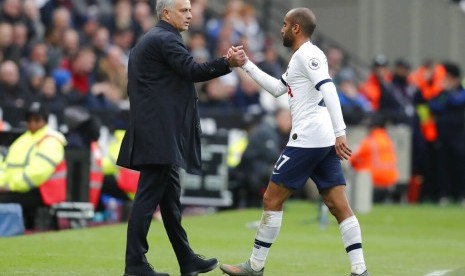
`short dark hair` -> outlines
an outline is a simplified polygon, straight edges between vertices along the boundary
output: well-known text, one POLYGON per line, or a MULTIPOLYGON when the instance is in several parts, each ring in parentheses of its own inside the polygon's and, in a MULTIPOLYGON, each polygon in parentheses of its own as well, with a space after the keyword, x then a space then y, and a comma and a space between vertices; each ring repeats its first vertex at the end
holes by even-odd
POLYGON ((46 121, 47 121, 49 115, 49 111, 48 110, 42 103, 38 102, 32 102, 25 112, 25 119, 29 119, 30 117, 35 116, 39 117, 46 121))
POLYGON ((301 28, 303 33, 309 37, 312 35, 316 27, 316 18, 312 10, 311 10, 307 8, 297 8, 292 10, 291 9, 290 17, 290 21, 294 24, 298 24, 301 28))
POLYGON ((456 64, 451 62, 445 62, 443 65, 445 70, 447 74, 455 78, 460 78, 461 76, 461 71, 460 67, 456 64))

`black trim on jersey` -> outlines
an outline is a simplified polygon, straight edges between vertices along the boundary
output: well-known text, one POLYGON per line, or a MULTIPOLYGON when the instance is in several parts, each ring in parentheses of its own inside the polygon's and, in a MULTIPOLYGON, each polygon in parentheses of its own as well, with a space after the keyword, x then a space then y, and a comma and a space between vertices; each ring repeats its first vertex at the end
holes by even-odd
POLYGON ((272 244, 270 243, 263 242, 259 240, 255 239, 255 240, 254 244, 262 247, 269 248, 270 248, 272 244))
POLYGON ((362 248, 362 244, 360 243, 356 243, 351 245, 347 247, 346 246, 346 251, 347 253, 353 250, 362 248))
POLYGON ((332 79, 328 78, 329 79, 325 79, 316 84, 315 87, 318 91, 321 89, 319 89, 324 83, 331 82, 332 82, 332 79))
POLYGON ((326 107, 324 100, 325 99, 321 99, 321 101, 317 104, 322 107, 326 107))
POLYGON ((282 83, 286 86, 287 86, 287 82, 285 81, 284 80, 281 76, 281 79, 280 79, 282 83))

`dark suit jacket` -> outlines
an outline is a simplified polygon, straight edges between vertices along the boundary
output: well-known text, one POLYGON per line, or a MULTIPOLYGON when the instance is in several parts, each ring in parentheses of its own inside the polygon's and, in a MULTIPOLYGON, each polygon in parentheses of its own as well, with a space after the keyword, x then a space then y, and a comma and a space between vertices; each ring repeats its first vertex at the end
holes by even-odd
POLYGON ((200 173, 200 136, 201 132, 197 107, 197 98, 194 86, 194 82, 206 81, 231 72, 226 60, 222 58, 199 64, 195 62, 186 47, 179 32, 167 22, 160 20, 156 27, 147 33, 131 51, 128 66, 128 90, 130 105, 130 124, 123 140, 117 162, 121 166, 138 170, 142 165, 165 164, 170 164, 179 166, 192 173, 200 173))

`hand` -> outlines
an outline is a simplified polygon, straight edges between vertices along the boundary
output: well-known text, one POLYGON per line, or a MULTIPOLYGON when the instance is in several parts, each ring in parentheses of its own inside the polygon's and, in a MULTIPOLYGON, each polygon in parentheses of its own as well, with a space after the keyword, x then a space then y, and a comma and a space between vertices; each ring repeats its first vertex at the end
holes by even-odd
POLYGON ((9 187, 8 187, 7 183, 0 183, 0 193, 4 192, 8 192, 9 191, 9 187))
POLYGON ((248 59, 243 49, 243 46, 239 46, 235 47, 233 46, 228 50, 228 54, 227 52, 226 57, 228 60, 230 67, 238 67, 243 66, 248 59))
POLYGON ((340 160, 348 160, 352 154, 352 151, 348 146, 346 142, 346 137, 347 136, 343 135, 336 138, 335 146, 336 152, 336 153, 340 160))

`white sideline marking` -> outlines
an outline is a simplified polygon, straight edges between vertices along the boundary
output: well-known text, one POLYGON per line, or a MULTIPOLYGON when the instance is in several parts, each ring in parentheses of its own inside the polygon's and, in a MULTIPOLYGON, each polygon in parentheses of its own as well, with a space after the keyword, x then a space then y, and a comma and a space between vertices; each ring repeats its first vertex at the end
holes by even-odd
POLYGON ((438 271, 434 271, 425 275, 426 276, 441 276, 445 275, 449 272, 453 270, 436 270, 438 271))

